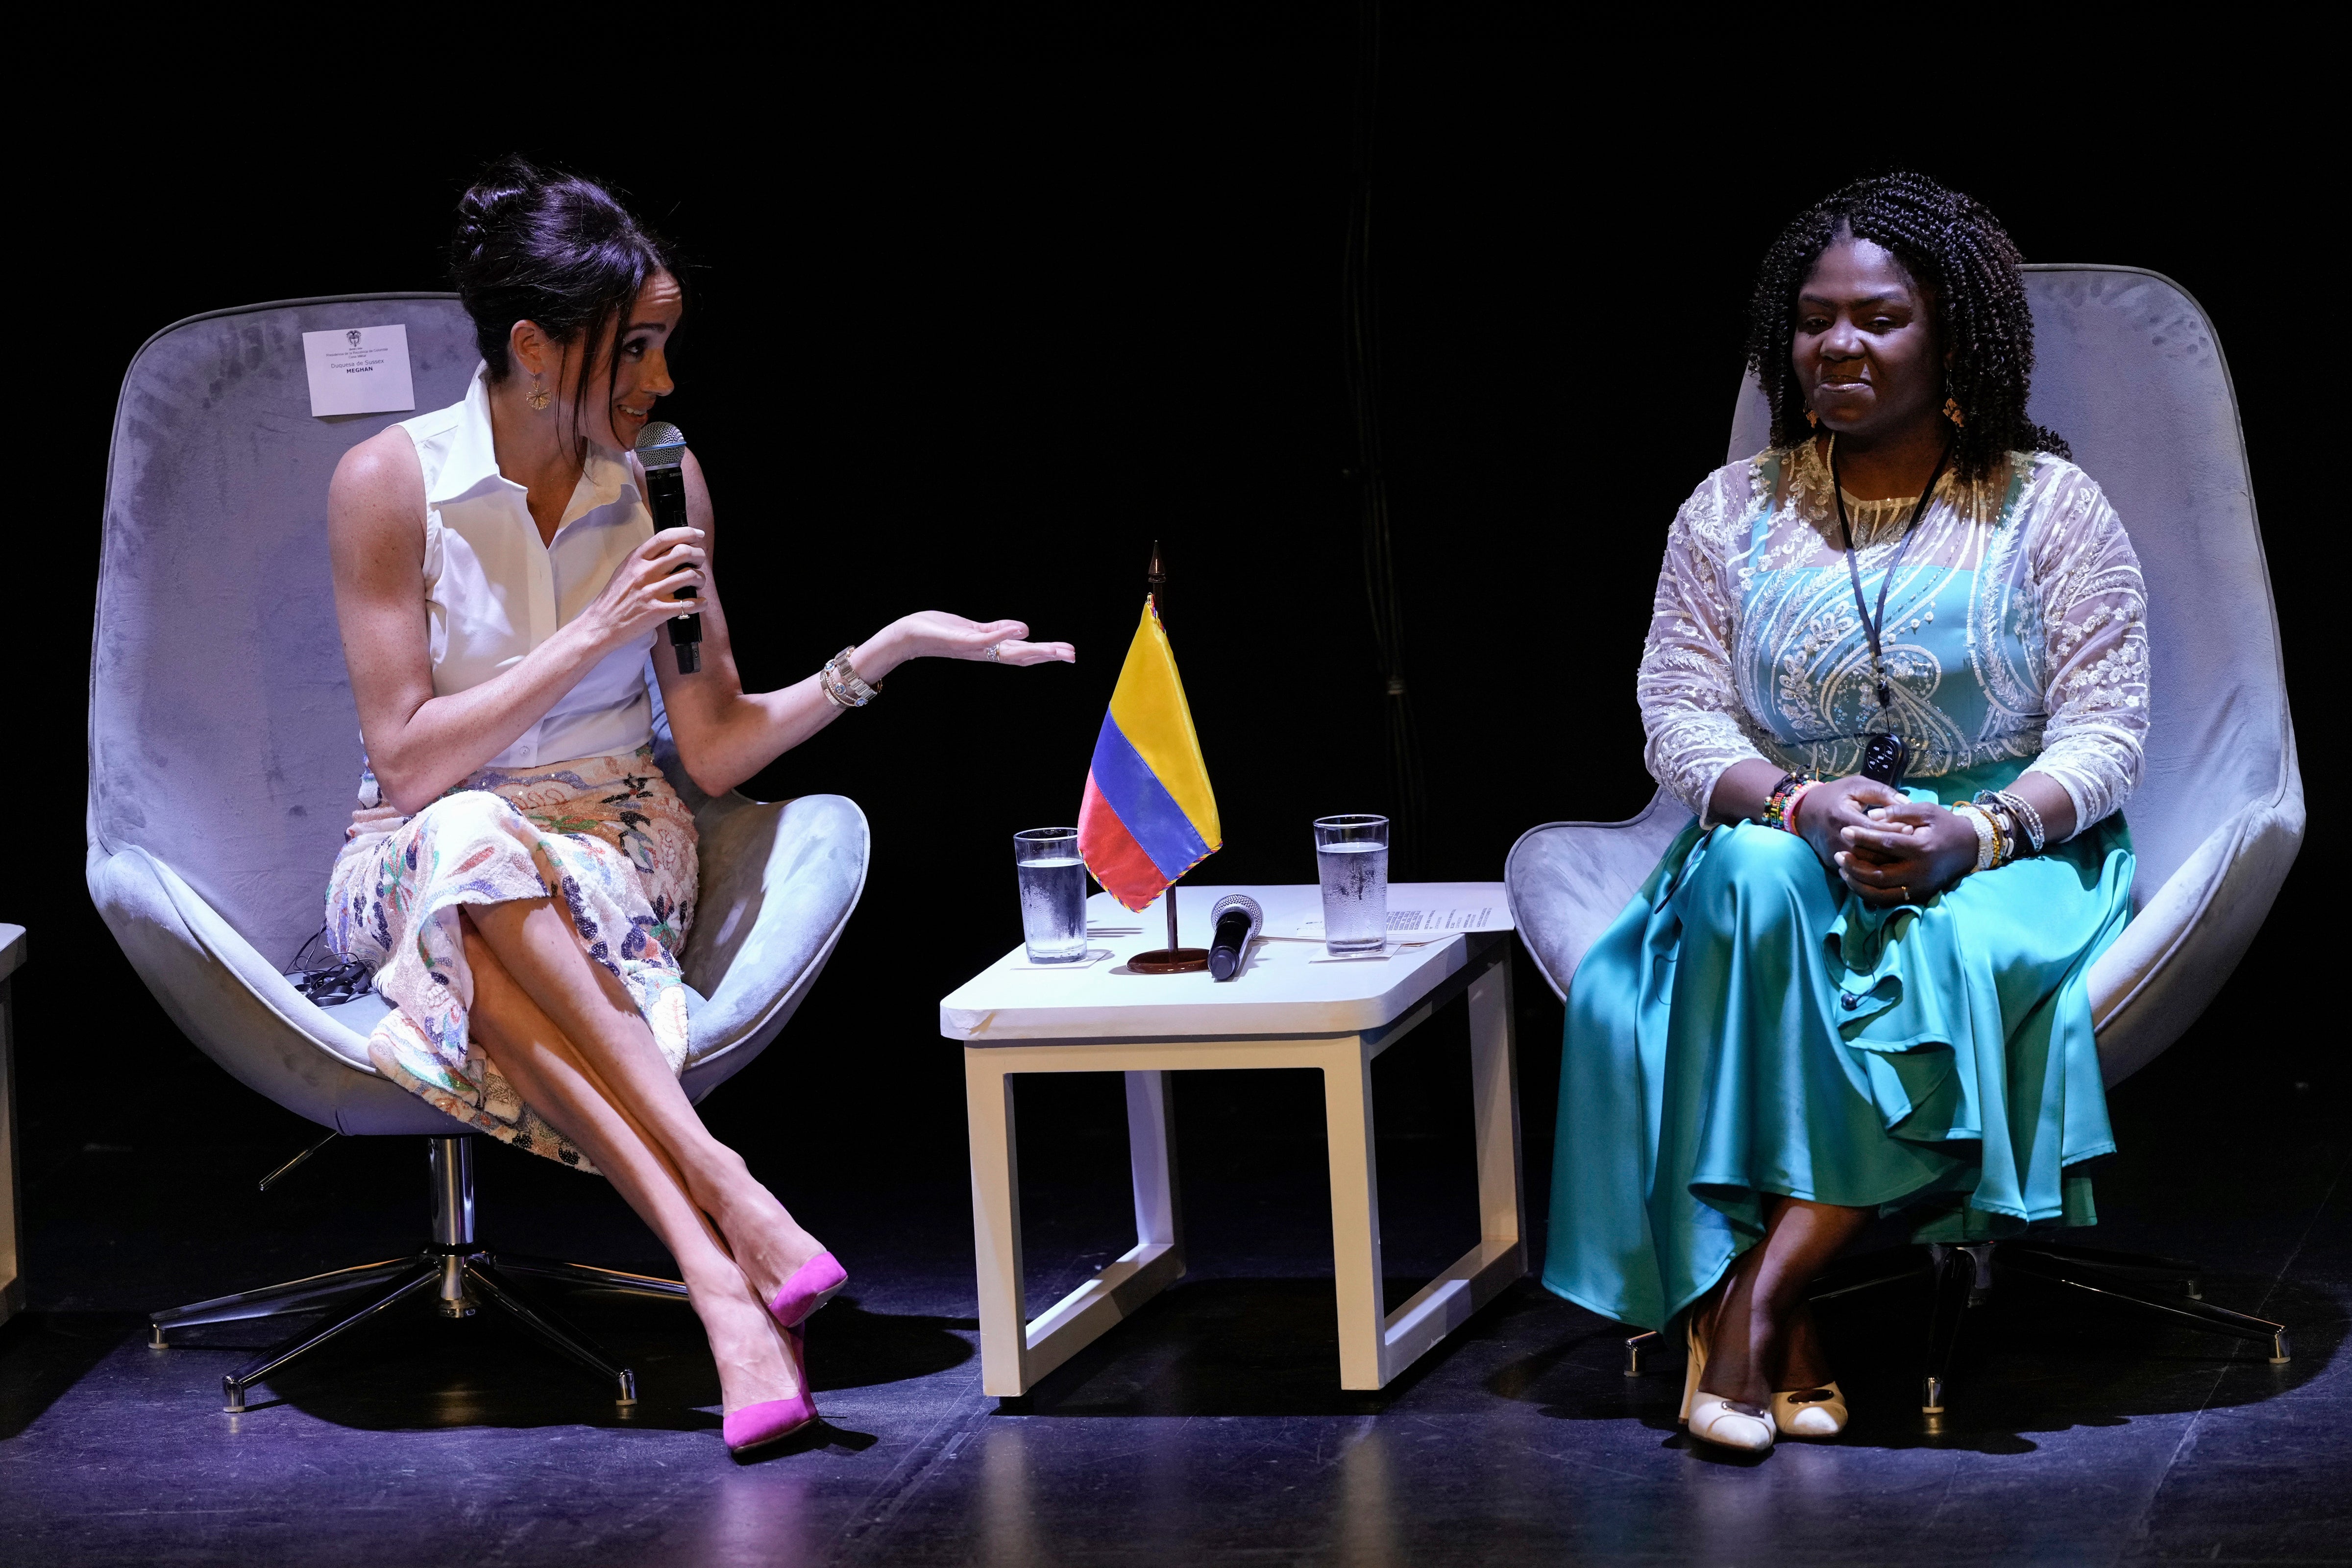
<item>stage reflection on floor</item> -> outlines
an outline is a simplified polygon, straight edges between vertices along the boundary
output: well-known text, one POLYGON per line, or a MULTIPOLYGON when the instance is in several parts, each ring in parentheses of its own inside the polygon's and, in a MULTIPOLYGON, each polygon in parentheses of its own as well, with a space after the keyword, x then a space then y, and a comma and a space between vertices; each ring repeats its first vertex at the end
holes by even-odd
MULTIPOLYGON (((404 1313, 276 1380, 237 1418, 219 1414, 218 1378, 283 1331, 228 1324, 162 1353, 146 1349, 137 1310, 410 1248, 424 1217, 423 1155, 410 1143, 340 1143, 267 1197, 251 1182, 301 1136, 290 1121, 226 1142, 173 1131, 200 1119, 163 1115, 78 1150, 51 1143, 29 1174, 35 1310, 0 1331, 0 1559, 11 1563, 1130 1563, 2024 1562, 2352 1560, 2339 1525, 2352 1405, 2341 1348, 2352 1300, 2352 1137, 2314 1089, 2216 1079, 2230 1054, 2192 1041, 2116 1097, 2126 1156, 2100 1176, 2101 1243, 2201 1258, 2207 1299, 2289 1322, 2295 1360, 2078 1305, 2028 1279, 2004 1283, 1971 1321, 1947 1417, 1930 1431, 1916 1410, 1926 1286, 1849 1297, 1822 1310, 1854 1425, 1837 1445, 1788 1444, 1759 1464, 1693 1448, 1675 1428, 1681 1356, 1626 1378, 1618 1329, 1524 1284, 1378 1395, 1339 1390, 1317 1087, 1298 1074, 1181 1081, 1178 1110, 1191 1275, 1021 1401, 982 1396, 960 1152, 837 1147, 799 1172, 762 1160, 756 1130, 720 1123, 850 1264, 854 1281, 809 1331, 824 1425, 760 1464, 730 1463, 718 1439, 717 1384, 688 1312, 657 1302, 572 1295, 562 1310, 635 1365, 643 1400, 625 1420, 589 1380, 496 1321, 404 1313)), ((1089 1130, 1025 1166, 1031 1300, 1050 1300, 1127 1245, 1123 1126, 1116 1080, 1024 1087, 1022 1120, 1089 1130)), ((1454 1041, 1439 1032, 1390 1063, 1401 1112, 1380 1149, 1394 1296, 1462 1249, 1475 1223, 1454 1041)), ((600 1183, 485 1147, 478 1221, 492 1243, 635 1268, 663 1261, 600 1183)), ((255 1101, 195 1062, 184 1089, 253 1123, 255 1101)))

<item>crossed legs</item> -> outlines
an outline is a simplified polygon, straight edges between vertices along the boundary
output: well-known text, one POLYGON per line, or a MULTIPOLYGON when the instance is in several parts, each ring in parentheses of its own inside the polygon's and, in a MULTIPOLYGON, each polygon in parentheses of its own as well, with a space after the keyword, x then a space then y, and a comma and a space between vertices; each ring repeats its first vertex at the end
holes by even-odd
POLYGON ((1703 1314, 1701 1333, 1707 1338, 1706 1385, 1711 1394, 1761 1411, 1776 1390, 1812 1388, 1832 1380, 1805 1296, 1813 1278, 1867 1225, 1873 1211, 1775 1195, 1767 1199, 1765 1237, 1738 1258, 1721 1282, 1693 1308, 1703 1314))
POLYGON ((764 1307, 788 1277, 822 1247, 751 1174, 741 1157, 709 1134, 620 982, 587 956, 564 913, 545 899, 467 908, 465 948, 475 987, 468 1022, 486 1053, 530 1106, 583 1150, 672 1253, 710 1341, 728 1410, 800 1392, 799 1361, 764 1307))

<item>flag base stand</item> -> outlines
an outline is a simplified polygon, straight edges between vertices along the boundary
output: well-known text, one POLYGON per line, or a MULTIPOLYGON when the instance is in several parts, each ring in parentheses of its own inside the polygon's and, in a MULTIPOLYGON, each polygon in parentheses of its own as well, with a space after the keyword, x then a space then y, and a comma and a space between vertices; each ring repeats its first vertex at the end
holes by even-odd
POLYGON ((1208 951, 1199 948, 1178 948, 1171 950, 1163 949, 1135 954, 1128 962, 1129 967, 1136 973, 1152 974, 1189 973, 1206 970, 1208 963, 1208 951))
POLYGON ((1177 973, 1206 971, 1209 952, 1203 949, 1180 946, 1177 905, 1177 886, 1171 882, 1165 889, 1163 903, 1169 944, 1167 948, 1135 954, 1129 961, 1129 968, 1135 973, 1151 974, 1177 973))

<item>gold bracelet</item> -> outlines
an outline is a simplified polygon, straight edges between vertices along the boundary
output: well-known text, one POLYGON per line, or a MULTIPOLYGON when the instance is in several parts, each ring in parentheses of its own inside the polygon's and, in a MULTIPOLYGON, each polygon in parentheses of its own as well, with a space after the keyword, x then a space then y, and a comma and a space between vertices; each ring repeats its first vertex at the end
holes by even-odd
POLYGON ((842 708, 860 708, 868 704, 878 692, 881 687, 864 681, 850 665, 850 658, 856 648, 853 645, 841 650, 820 672, 820 682, 827 696, 842 708))

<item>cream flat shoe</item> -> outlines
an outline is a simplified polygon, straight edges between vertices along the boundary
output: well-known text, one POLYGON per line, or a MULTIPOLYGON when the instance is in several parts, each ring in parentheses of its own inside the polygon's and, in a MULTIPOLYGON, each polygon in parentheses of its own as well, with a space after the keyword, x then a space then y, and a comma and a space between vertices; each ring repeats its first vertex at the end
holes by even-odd
POLYGON ((1836 1383, 1832 1381, 1820 1387, 1774 1393, 1770 1412, 1779 1432, 1785 1436, 1812 1438, 1835 1436, 1843 1431, 1849 1420, 1849 1408, 1836 1383))
POLYGON ((1774 1446, 1775 1427, 1772 1419, 1763 1415, 1745 1412, 1730 1401, 1700 1390, 1687 1426, 1692 1436, 1704 1441, 1744 1452, 1769 1453, 1774 1446))
POLYGON ((1742 1411, 1733 1402, 1701 1387, 1706 1352, 1697 1331, 1695 1311, 1685 1326, 1688 1358, 1681 1418, 1695 1437, 1720 1446, 1747 1452, 1768 1453, 1774 1445, 1775 1425, 1772 1415, 1742 1411))

